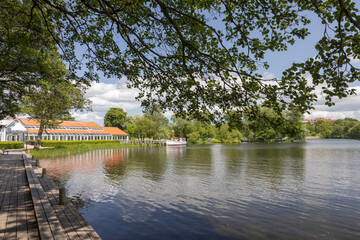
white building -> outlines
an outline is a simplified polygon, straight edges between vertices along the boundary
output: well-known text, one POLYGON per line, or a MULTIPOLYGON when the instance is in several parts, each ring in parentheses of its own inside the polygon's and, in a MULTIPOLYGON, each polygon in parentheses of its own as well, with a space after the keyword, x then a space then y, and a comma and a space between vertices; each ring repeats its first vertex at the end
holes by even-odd
MULTIPOLYGON (((114 127, 103 127, 93 122, 71 121, 65 121, 53 128, 48 128, 44 129, 42 137, 43 140, 129 140, 129 135, 118 128, 114 127)), ((34 119, 20 118, 15 119, 3 120, 0 121, 1 136, 1 141, 18 141, 35 140, 39 130, 40 125, 38 120, 34 119)))
POLYGON ((27 138, 25 138, 26 129, 22 124, 15 120, 1 120, 0 123, 0 140, 3 141, 23 141, 27 138))

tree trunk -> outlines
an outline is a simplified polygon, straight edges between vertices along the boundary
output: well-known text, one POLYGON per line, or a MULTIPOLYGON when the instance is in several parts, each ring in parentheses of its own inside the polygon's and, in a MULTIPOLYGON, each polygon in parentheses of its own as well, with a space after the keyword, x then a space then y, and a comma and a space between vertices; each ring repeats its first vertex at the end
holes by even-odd
POLYGON ((44 127, 45 126, 40 123, 40 127, 38 133, 35 144, 34 149, 38 150, 40 148, 41 144, 42 136, 44 127))

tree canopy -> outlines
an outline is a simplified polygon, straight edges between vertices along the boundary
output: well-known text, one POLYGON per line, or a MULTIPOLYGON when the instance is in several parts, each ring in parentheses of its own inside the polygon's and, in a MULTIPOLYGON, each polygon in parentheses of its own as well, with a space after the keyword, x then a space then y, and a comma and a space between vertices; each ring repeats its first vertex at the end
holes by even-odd
POLYGON ((25 0, 23 1, 1 1, 0 4, 0 100, 0 119, 9 116, 13 116, 20 111, 20 103, 24 95, 29 92, 29 88, 40 87, 46 81, 51 82, 63 79, 71 79, 74 81, 81 81, 85 79, 77 77, 74 71, 68 70, 65 67, 58 51, 59 44, 56 43, 56 38, 52 36, 56 31, 53 23, 50 20, 49 9, 41 8, 37 8, 34 1, 25 0))
POLYGON ((22 112, 28 115, 32 118, 41 121, 35 146, 36 149, 40 147, 43 130, 47 127, 54 127, 61 123, 63 119, 71 119, 71 110, 91 110, 90 101, 84 98, 85 90, 79 85, 66 80, 57 82, 55 81, 50 82, 44 81, 40 87, 38 86, 29 88, 22 101, 22 112))
POLYGON ((296 108, 302 113, 312 108, 312 104, 317 98, 314 91, 316 86, 321 86, 327 105, 333 105, 333 97, 341 98, 355 93, 348 85, 359 79, 360 72, 352 60, 359 59, 360 50, 360 20, 358 8, 354 0, 228 0, 224 1, 204 0, 194 1, 190 0, 174 1, 155 0, 147 1, 100 0, 96 1, 82 0, 20 0, 10 2, 27 9, 28 19, 32 19, 36 12, 41 13, 43 26, 55 26, 46 28, 48 34, 58 45, 63 57, 68 62, 71 69, 78 69, 81 65, 77 58, 86 57, 87 76, 92 76, 96 70, 102 70, 106 76, 126 77, 129 86, 140 89, 139 98, 144 106, 158 105, 162 109, 169 109, 179 116, 189 115, 202 120, 216 120, 229 111, 245 112, 250 117, 261 113, 261 107, 272 108, 277 114, 288 108, 296 108), (265 61, 267 53, 285 51, 299 39, 304 39, 310 34, 306 26, 310 23, 309 12, 320 18, 324 28, 324 36, 313 46, 318 53, 304 62, 295 62, 276 79, 265 79, 260 70, 268 69, 269 63, 265 61), (86 49, 82 57, 75 54, 75 47, 79 44, 86 49), (307 80, 306 75, 311 76, 311 81, 307 80))
POLYGON ((121 108, 110 108, 105 115, 104 120, 104 126, 107 127, 117 127, 122 130, 125 130, 126 128, 125 124, 126 120, 126 117, 127 113, 121 108))

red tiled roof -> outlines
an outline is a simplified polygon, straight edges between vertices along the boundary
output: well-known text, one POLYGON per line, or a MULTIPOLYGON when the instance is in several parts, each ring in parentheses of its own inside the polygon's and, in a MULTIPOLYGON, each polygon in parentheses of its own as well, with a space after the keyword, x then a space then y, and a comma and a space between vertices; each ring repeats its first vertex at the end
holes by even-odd
MULTIPOLYGON (((97 128, 101 128, 101 126, 94 122, 73 121, 72 121, 63 121, 63 122, 59 124, 59 126, 66 127, 88 127, 97 128)), ((38 120, 36 119, 20 118, 16 118, 21 121, 20 122, 20 123, 26 126, 39 126, 40 124, 38 120)))
POLYGON ((112 135, 128 135, 127 133, 116 127, 103 127, 104 131, 111 134, 112 135))
MULTIPOLYGON (((27 132, 30 133, 38 133, 39 131, 39 129, 28 129, 27 132)), ((44 134, 44 131, 43 132, 44 134)))
MULTIPOLYGON (((88 130, 66 129, 46 129, 46 132, 49 133, 53 134, 57 133, 68 134, 86 134, 90 133, 95 134, 102 134, 121 135, 125 136, 129 135, 125 132, 116 127, 102 127, 99 125, 93 122, 70 121, 64 121, 58 126, 65 127, 74 127, 95 128, 103 128, 100 130, 88 130)), ((18 118, 18 119, 22 125, 27 126, 38 126, 40 125, 38 120, 36 119, 18 118)), ((30 129, 29 127, 28 132, 31 133, 37 133, 39 129, 30 129)))
POLYGON ((108 133, 103 130, 88 130, 88 132, 96 134, 106 134, 108 133))
POLYGON ((101 128, 101 126, 94 122, 90 122, 74 121, 66 121, 62 122, 59 126, 70 127, 90 127, 101 128))
POLYGON ((75 130, 59 129, 47 129, 46 131, 49 133, 63 133, 63 134, 67 133, 71 133, 75 134, 78 133, 87 134, 91 133, 87 130, 75 130))

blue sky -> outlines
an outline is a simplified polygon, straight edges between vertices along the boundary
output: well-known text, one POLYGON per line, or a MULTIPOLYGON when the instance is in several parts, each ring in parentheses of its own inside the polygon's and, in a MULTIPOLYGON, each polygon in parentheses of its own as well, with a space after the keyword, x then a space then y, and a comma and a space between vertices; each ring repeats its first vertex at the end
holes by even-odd
MULTIPOLYGON (((93 104, 93 111, 81 113, 77 112, 73 115, 77 120, 84 121, 93 121, 103 126, 103 119, 106 112, 112 107, 119 107, 124 109, 129 115, 142 114, 142 109, 139 102, 134 99, 138 92, 136 89, 128 89, 125 83, 125 79, 107 78, 101 77, 99 83, 95 83, 90 87, 85 96, 91 100, 93 104)), ((270 68, 262 72, 263 75, 269 77, 281 77, 281 72, 288 67, 294 62, 298 62, 305 61, 307 58, 315 56, 314 44, 322 37, 324 28, 320 22, 312 18, 312 22, 308 27, 311 33, 305 40, 298 40, 293 46, 289 46, 288 51, 279 53, 267 53, 266 58, 270 65, 270 68)), ((336 105, 330 108, 326 106, 320 94, 320 90, 317 90, 319 101, 314 104, 315 110, 310 111, 310 114, 306 114, 304 118, 310 118, 321 117, 338 119, 348 117, 360 119, 360 96, 352 96, 339 100, 335 100, 336 105)), ((353 86, 359 93, 360 87, 359 80, 353 86)), ((356 62, 360 65, 360 60, 356 62)), ((167 113, 168 117, 172 113, 167 113)))

